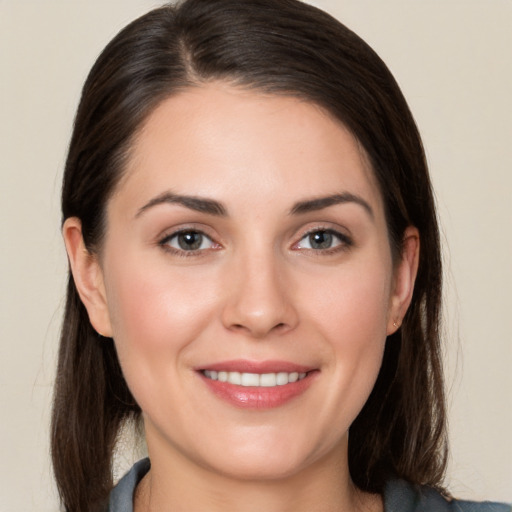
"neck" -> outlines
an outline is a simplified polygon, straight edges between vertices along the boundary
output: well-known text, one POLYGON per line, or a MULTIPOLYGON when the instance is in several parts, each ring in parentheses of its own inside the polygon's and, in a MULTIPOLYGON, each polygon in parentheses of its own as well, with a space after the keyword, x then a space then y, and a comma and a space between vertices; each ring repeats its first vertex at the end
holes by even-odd
POLYGON ((346 443, 335 453, 330 454, 293 474, 277 478, 255 479, 242 479, 232 475, 223 474, 198 465, 181 454, 173 451, 172 457, 167 457, 160 448, 154 455, 148 443, 152 467, 150 471, 138 486, 135 501, 135 512, 153 512, 163 510, 173 510, 173 512, 188 512, 192 510, 207 510, 211 512, 234 510, 238 512, 252 512, 264 510, 268 512, 336 511, 353 512, 383 512, 382 497, 365 493, 356 488, 352 482, 348 470, 347 445, 346 443))

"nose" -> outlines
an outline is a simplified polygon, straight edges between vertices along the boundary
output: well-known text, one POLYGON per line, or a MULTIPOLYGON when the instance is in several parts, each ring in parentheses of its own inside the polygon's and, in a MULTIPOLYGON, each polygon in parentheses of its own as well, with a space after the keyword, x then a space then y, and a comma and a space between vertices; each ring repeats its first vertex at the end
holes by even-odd
POLYGON ((295 328, 298 322, 298 314, 291 298, 293 290, 283 268, 281 268, 275 258, 271 256, 262 257, 254 255, 243 257, 240 262, 231 267, 225 288, 226 298, 222 315, 222 321, 225 327, 232 331, 238 331, 257 339, 261 339, 272 333, 277 334, 283 334, 295 328))

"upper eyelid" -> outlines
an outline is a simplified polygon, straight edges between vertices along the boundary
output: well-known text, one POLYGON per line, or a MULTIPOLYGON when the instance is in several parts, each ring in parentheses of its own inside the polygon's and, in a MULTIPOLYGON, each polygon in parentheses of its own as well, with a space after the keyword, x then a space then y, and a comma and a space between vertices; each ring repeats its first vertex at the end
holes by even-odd
POLYGON ((164 230, 156 237, 159 243, 178 235, 184 233, 190 232, 194 232, 202 235, 207 237, 213 241, 215 241, 215 236, 208 232, 211 231, 203 227, 199 227, 193 224, 180 227, 171 228, 164 230))
POLYGON ((330 227, 315 227, 305 231, 301 236, 301 238, 302 238, 310 234, 318 232, 329 232, 346 236, 348 236, 349 235, 344 235, 340 230, 330 227))
POLYGON ((321 224, 307 229, 304 232, 303 230, 299 236, 298 234, 298 241, 305 237, 309 235, 314 233, 323 231, 332 233, 341 237, 345 239, 352 239, 352 236, 347 228, 335 227, 321 224))
POLYGON ((160 243, 165 243, 165 242, 185 233, 196 233, 201 235, 207 238, 213 242, 215 243, 211 236, 201 231, 188 229, 189 230, 181 230, 170 233, 168 235, 164 235, 160 240, 160 243))

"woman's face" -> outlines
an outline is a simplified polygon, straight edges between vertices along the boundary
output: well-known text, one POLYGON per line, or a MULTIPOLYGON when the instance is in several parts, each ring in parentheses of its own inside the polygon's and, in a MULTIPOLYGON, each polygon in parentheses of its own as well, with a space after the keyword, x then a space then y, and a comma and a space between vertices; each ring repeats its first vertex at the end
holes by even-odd
POLYGON ((113 336, 126 381, 143 412, 150 456, 167 456, 220 473, 250 478, 274 478, 293 474, 319 461, 346 458, 347 430, 367 399, 379 372, 385 341, 404 303, 403 265, 393 265, 381 197, 363 153, 351 133, 316 106, 293 98, 269 96, 217 84, 191 89, 164 101, 150 116, 135 143, 126 173, 108 205, 106 234, 99 265, 106 316, 89 309, 92 322, 103 334, 113 336))

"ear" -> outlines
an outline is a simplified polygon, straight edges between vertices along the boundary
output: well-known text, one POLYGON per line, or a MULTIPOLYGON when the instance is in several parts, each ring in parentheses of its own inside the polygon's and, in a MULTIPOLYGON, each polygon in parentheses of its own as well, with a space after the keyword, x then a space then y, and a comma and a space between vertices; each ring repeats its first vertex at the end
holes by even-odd
POLYGON ((65 220, 63 227, 63 236, 75 285, 82 301, 87 310, 91 324, 100 335, 111 338, 112 332, 110 318, 108 310, 102 270, 97 256, 87 250, 83 241, 81 220, 75 217, 71 217, 65 220))
POLYGON ((405 231, 402 246, 402 253, 395 267, 392 293, 390 303, 390 308, 388 320, 387 331, 388 335, 392 334, 397 331, 400 326, 412 299, 419 261, 420 241, 418 229, 410 225, 405 231))

